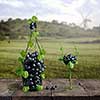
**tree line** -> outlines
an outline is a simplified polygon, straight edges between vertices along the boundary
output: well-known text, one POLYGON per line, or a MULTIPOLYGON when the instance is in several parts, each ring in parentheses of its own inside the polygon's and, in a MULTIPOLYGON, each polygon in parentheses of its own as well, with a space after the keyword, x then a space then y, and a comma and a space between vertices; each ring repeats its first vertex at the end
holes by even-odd
MULTIPOLYGON (((38 23, 38 31, 40 32, 40 36, 45 37, 43 36, 48 37, 48 36, 51 37, 57 37, 57 36, 66 38, 77 37, 95 37, 100 36, 100 26, 94 27, 91 29, 84 30, 86 29, 79 27, 81 26, 78 26, 74 23, 67 24, 66 22, 62 22, 60 23, 56 20, 52 20, 52 22, 40 21, 38 23)), ((25 19, 23 20, 18 18, 16 19, 9 18, 7 21, 1 20, 0 23, 0 40, 9 39, 7 38, 12 39, 20 39, 18 38, 24 39, 26 35, 27 36, 29 33, 30 35, 29 25, 28 27, 27 19, 25 19)))

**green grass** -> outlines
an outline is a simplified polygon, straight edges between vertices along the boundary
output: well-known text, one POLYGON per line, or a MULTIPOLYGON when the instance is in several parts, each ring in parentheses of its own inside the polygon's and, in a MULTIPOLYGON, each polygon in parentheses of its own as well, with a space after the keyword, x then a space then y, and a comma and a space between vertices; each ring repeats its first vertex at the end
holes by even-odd
MULTIPOLYGON (((74 49, 74 45, 75 47, 76 45, 79 50, 79 54, 78 61, 79 62, 75 67, 73 70, 73 78, 85 78, 85 79, 89 78, 94 79, 92 78, 100 79, 100 44, 81 44, 76 42, 79 42, 92 41, 100 38, 99 37, 97 38, 77 38, 69 39, 45 38, 40 38, 40 41, 43 46, 46 50, 47 53, 46 54, 45 63, 47 67, 45 71, 46 77, 47 78, 64 78, 68 76, 67 68, 62 62, 58 61, 58 59, 60 55, 60 51, 59 49, 61 46, 64 47, 64 51, 67 53, 73 53, 74 49)), ((22 66, 21 65, 18 61, 19 53, 22 49, 25 49, 26 45, 26 41, 22 40, 12 40, 10 44, 6 41, 0 41, 0 78, 17 78, 15 71, 18 66, 22 66)))

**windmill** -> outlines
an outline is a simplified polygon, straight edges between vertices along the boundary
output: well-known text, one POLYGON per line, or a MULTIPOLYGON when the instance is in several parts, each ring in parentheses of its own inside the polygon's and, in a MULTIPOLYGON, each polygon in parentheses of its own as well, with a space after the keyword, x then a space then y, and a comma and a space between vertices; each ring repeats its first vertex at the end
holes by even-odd
POLYGON ((81 26, 86 30, 88 26, 88 23, 92 21, 92 20, 88 18, 90 14, 89 12, 85 17, 80 11, 81 18, 82 16, 82 21, 80 25, 81 26))

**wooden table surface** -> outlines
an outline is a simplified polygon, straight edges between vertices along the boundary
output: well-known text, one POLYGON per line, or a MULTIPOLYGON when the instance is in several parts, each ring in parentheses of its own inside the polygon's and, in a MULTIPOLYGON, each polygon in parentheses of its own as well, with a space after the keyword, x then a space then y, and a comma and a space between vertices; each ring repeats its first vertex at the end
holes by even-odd
MULTIPOLYGON (((100 80, 94 79, 95 80, 91 79, 79 79, 81 80, 73 79, 72 81, 73 85, 73 89, 72 90, 68 89, 69 85, 69 81, 66 79, 49 79, 43 80, 43 84, 44 88, 42 91, 37 91, 24 93, 21 88, 22 88, 22 80, 20 79, 0 79, 0 96, 11 96, 16 99, 16 95, 18 97, 22 96, 26 97, 26 96, 30 97, 28 96, 32 97, 35 96, 33 97, 42 96, 50 96, 54 97, 55 95, 55 97, 60 96, 82 96, 86 97, 88 96, 92 97, 93 96, 98 96, 99 98, 100 94, 100 80), (51 86, 49 85, 53 86, 56 85, 57 87, 56 89, 52 91, 44 89, 47 87, 45 86, 51 86)), ((100 98, 98 99, 100 100, 100 98)))

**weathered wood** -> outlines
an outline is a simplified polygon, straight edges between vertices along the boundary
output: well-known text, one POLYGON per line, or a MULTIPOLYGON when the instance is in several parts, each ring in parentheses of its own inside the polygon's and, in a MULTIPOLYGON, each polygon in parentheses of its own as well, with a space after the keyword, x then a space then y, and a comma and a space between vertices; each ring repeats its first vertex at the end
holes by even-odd
MULTIPOLYGON (((41 96, 58 97, 56 96, 68 96, 66 97, 70 96, 72 97, 75 96, 73 97, 79 96, 83 96, 85 97, 90 96, 90 97, 97 96, 95 97, 100 96, 100 80, 95 80, 97 79, 93 80, 89 79, 78 80, 74 79, 72 80, 73 84, 73 89, 71 90, 68 89, 69 85, 69 84, 68 80, 64 79, 54 79, 44 80, 43 82, 44 90, 42 91, 38 91, 25 93, 21 90, 22 86, 22 82, 21 79, 16 80, 14 79, 0 79, 0 96, 10 96, 16 100, 16 96, 19 97, 19 100, 20 100, 20 95, 21 96, 23 96, 23 98, 27 96, 33 97, 33 95, 36 99, 36 97, 39 98, 41 96), (57 87, 53 92, 52 90, 52 94, 51 96, 51 91, 49 90, 44 89, 49 85, 57 85, 57 87)), ((11 99, 6 99, 9 100, 11 99)), ((33 100, 35 100, 34 98, 33 100)))

